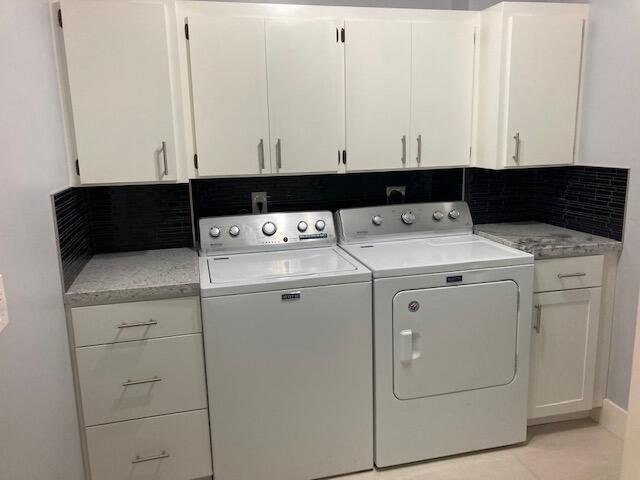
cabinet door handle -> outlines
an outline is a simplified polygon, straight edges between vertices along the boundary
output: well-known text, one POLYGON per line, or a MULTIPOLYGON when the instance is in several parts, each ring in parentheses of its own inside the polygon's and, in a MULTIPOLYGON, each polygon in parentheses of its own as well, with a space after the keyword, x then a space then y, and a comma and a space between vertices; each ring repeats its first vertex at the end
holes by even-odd
POLYGON ((534 324, 534 328, 537 334, 541 334, 541 321, 542 305, 539 304, 535 306, 536 312, 536 319, 534 324))
POLYGON ((520 144, 521 142, 520 138, 520 134, 518 131, 513 138, 514 138, 515 142, 515 153, 512 157, 515 163, 519 164, 520 160, 520 144))
POLYGON ((171 455, 165 451, 163 451, 159 454, 147 457, 141 457, 137 455, 132 461, 131 463, 134 464, 140 463, 168 458, 171 455))
POLYGON ((163 176, 167 176, 169 172, 168 171, 168 162, 167 158, 166 141, 162 141, 162 146, 161 151, 162 149, 163 163, 164 170, 163 172, 163 176))
POLYGON ((422 146, 422 136, 420 133, 417 138, 417 155, 416 160, 418 164, 421 164, 422 146))
POLYGON ((121 385, 125 387, 143 384, 159 382, 162 381, 162 377, 155 376, 154 377, 146 379, 136 380, 128 380, 121 385))
POLYGON ((569 278, 579 277, 583 277, 587 276, 587 273, 583 272, 575 272, 577 273, 565 274, 560 273, 556 276, 560 279, 569 278))
POLYGON ((156 325, 159 323, 158 322, 154 320, 150 320, 148 321, 132 323, 123 323, 117 326, 120 329, 136 327, 151 326, 156 325))
POLYGON ((265 167, 264 148, 264 140, 261 138, 258 145, 258 152, 259 168, 261 172, 265 167))
POLYGON ((282 161, 281 144, 281 140, 282 139, 278 138, 276 144, 276 161, 277 169, 281 169, 282 167, 282 161))
POLYGON ((401 160, 402 164, 406 164, 406 135, 403 135, 401 139, 402 145, 402 155, 401 160))

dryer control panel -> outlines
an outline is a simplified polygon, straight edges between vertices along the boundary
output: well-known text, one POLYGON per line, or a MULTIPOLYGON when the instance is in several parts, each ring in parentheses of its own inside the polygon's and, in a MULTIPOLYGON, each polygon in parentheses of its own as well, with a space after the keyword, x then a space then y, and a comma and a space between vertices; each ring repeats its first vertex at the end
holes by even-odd
POLYGON ((340 243, 355 243, 373 241, 381 241, 402 238, 417 238, 443 235, 468 234, 473 232, 473 222, 467 202, 452 202, 401 204, 339 210, 336 214, 336 222, 340 243))

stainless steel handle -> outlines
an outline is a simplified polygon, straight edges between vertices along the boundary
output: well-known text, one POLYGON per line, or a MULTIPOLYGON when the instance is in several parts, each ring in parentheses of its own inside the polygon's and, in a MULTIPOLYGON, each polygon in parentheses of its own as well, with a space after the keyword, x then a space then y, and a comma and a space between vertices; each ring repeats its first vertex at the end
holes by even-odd
POLYGON ((136 327, 151 326, 156 325, 159 323, 158 322, 154 320, 150 320, 148 321, 133 323, 123 323, 117 326, 120 329, 136 327))
POLYGON ((170 456, 166 451, 162 451, 160 454, 147 457, 144 457, 136 456, 135 459, 130 463, 135 464, 140 463, 168 458, 170 456))
POLYGON ((166 148, 166 141, 162 141, 162 147, 163 163, 164 169, 163 176, 167 176, 169 172, 168 171, 167 151, 166 148))
POLYGON ((556 276, 560 279, 567 278, 579 277, 583 277, 587 276, 587 273, 583 272, 575 272, 577 273, 565 274, 559 274, 556 276))
POLYGON ((534 324, 534 328, 536 331, 536 333, 540 334, 541 330, 541 321, 542 305, 539 304, 535 306, 537 312, 536 315, 536 320, 534 324))
POLYGON ((259 165, 259 169, 262 170, 265 168, 264 147, 264 140, 261 138, 258 145, 258 153, 259 165))
POLYGON ((154 377, 146 379, 138 380, 128 380, 121 385, 125 387, 136 385, 151 383, 159 382, 163 379, 157 376, 154 376, 154 377))
POLYGON ((420 135, 418 135, 417 140, 417 155, 416 160, 419 165, 421 163, 422 147, 422 136, 420 135))
POLYGON ((514 137, 513 137, 515 141, 515 153, 512 157, 515 163, 519 163, 520 161, 520 134, 518 131, 514 137))
POLYGON ((282 168, 282 164, 281 145, 281 140, 282 139, 278 138, 276 144, 276 161, 277 169, 278 169, 282 168))
POLYGON ((403 135, 401 139, 402 145, 402 155, 401 160, 403 164, 406 164, 406 135, 403 135))

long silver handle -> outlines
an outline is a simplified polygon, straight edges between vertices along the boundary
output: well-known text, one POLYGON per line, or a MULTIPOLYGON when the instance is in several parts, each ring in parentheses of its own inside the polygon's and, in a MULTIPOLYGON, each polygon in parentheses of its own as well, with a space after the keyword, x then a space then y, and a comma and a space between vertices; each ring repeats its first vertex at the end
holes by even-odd
POLYGON ((162 147, 163 163, 164 169, 163 176, 167 176, 169 172, 168 171, 168 162, 167 158, 166 141, 162 141, 162 147))
POLYGON ((403 164, 406 164, 406 135, 403 135, 401 139, 402 145, 402 155, 401 160, 403 164))
POLYGON ((282 164, 281 145, 281 140, 282 139, 278 138, 276 144, 276 161, 277 169, 278 169, 282 168, 282 164))
POLYGON ((166 451, 162 451, 160 454, 147 457, 143 457, 137 456, 133 459, 131 463, 134 464, 140 463, 168 458, 170 455, 166 451))
POLYGON ((520 138, 520 134, 518 131, 514 137, 513 137, 515 141, 515 153, 512 157, 515 163, 519 163, 520 161, 520 142, 521 144, 520 138))
POLYGON ((154 320, 150 320, 148 321, 132 323, 123 323, 117 326, 120 329, 136 327, 151 326, 156 325, 159 323, 158 322, 154 320))
POLYGON ((259 142, 258 149, 259 169, 262 170, 265 168, 264 147, 264 140, 261 138, 259 142))
POLYGON ((121 385, 125 387, 136 385, 151 383, 159 382, 162 381, 162 377, 155 376, 154 377, 146 379, 136 380, 128 380, 121 385))
POLYGON ((422 147, 422 136, 420 133, 417 138, 417 155, 416 160, 419 165, 421 163, 422 147))
POLYGON ((587 276, 587 273, 583 272, 575 272, 577 273, 565 274, 559 274, 556 276, 560 279, 567 278, 579 277, 583 277, 587 276))
POLYGON ((536 320, 534 324, 534 328, 539 335, 541 331, 541 321, 542 305, 539 304, 535 306, 537 312, 536 315, 536 320))

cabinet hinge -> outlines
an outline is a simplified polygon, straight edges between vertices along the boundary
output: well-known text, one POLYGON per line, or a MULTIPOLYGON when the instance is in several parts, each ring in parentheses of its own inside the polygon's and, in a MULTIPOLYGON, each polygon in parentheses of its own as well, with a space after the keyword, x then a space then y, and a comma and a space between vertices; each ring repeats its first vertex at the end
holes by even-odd
POLYGON ((79 163, 79 159, 76 159, 75 162, 75 167, 76 173, 79 177, 80 175, 80 170, 79 163))
POLYGON ((469 151, 469 158, 472 158, 472 146, 470 146, 469 151))
POLYGON ((61 9, 58 9, 57 14, 57 18, 59 27, 62 28, 63 28, 62 14, 61 9))
POLYGON ((193 158, 194 162, 194 165, 195 169, 198 169, 198 155, 196 154, 195 153, 193 158))
POLYGON ((185 37, 188 41, 190 37, 189 34, 189 27, 188 23, 185 23, 185 28, 184 26, 185 33, 185 37))
POLYGON ((474 33, 473 40, 474 45, 476 45, 476 39, 477 33, 474 29, 474 33))
POLYGON ((343 150, 342 153, 342 162, 345 166, 347 162, 347 154, 346 150, 343 150))
POLYGON ((345 43, 345 36, 346 38, 345 28, 341 28, 340 33, 340 38, 342 43, 345 43))

